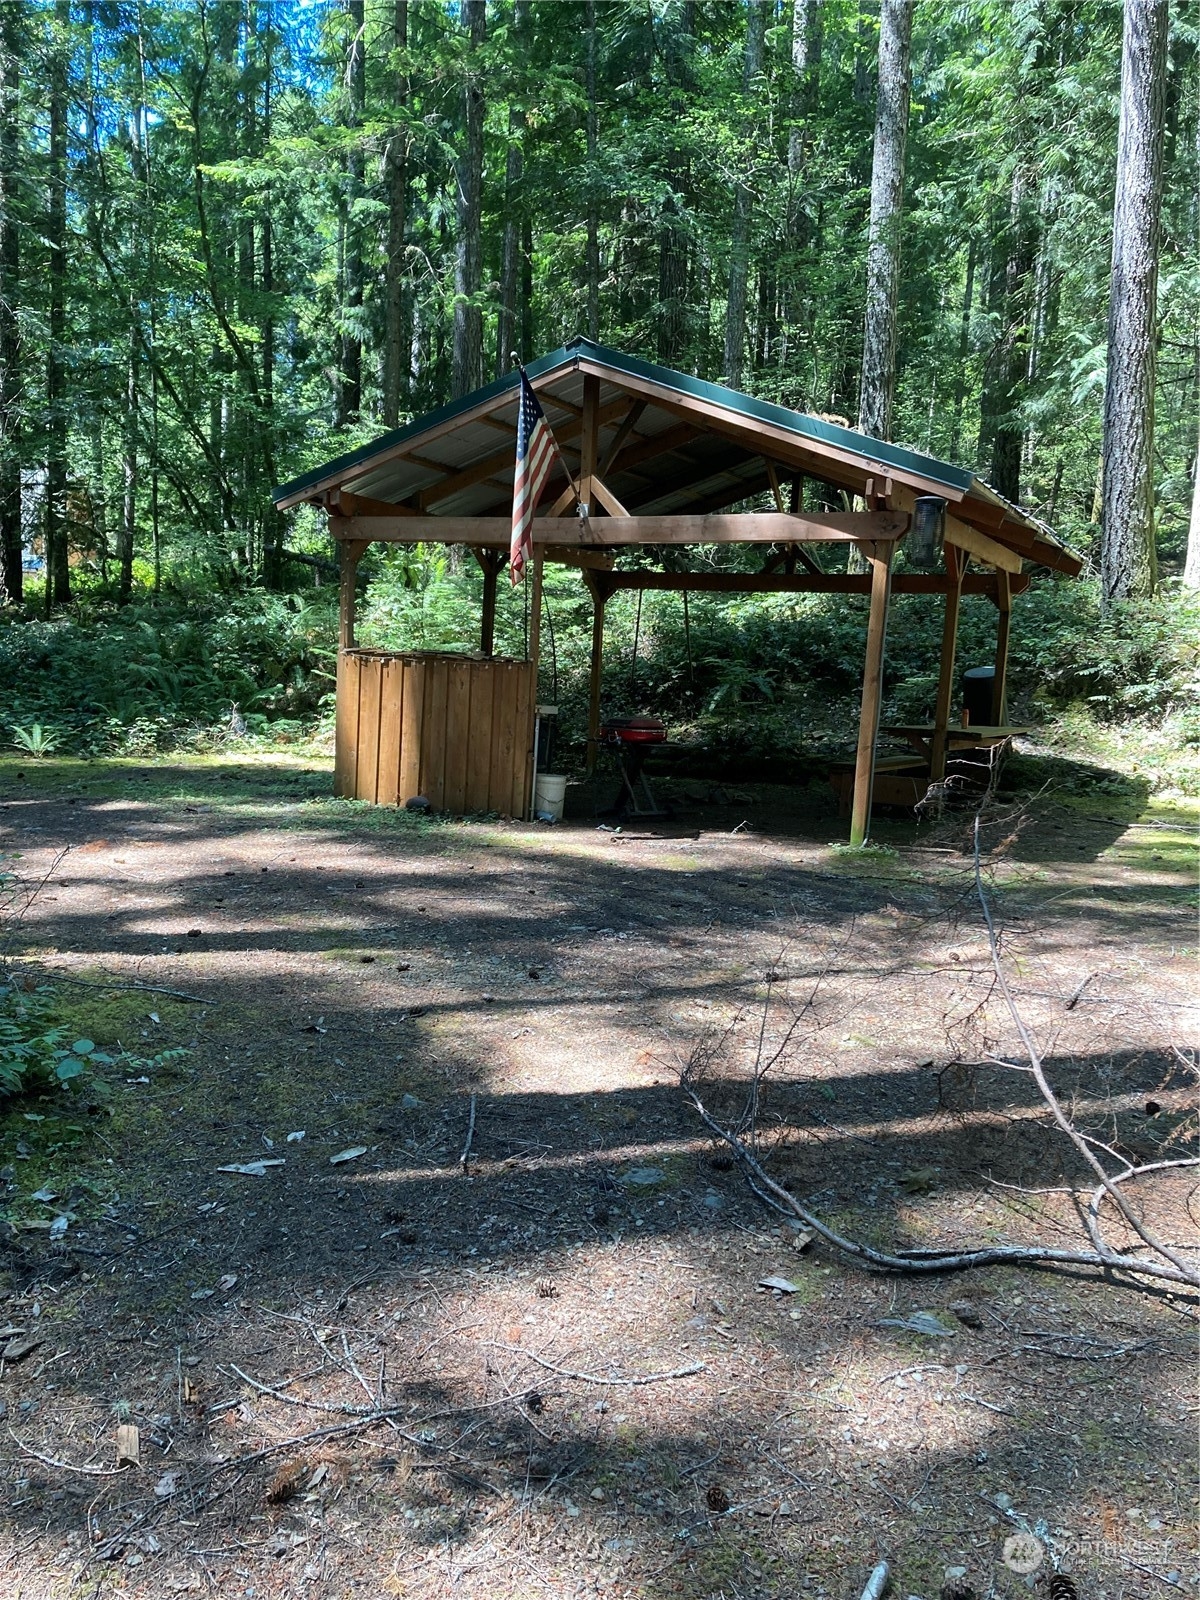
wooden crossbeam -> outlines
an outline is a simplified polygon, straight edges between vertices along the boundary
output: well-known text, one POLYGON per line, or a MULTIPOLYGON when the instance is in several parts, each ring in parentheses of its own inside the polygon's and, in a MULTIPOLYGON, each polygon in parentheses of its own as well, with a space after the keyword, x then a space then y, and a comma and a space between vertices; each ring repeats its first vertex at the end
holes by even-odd
POLYGON ((648 402, 641 400, 634 400, 630 405, 626 415, 621 422, 600 463, 599 471, 601 475, 608 473, 613 463, 632 434, 637 422, 645 410, 648 402))
MULTIPOLYGON (((738 573, 681 573, 644 571, 610 571, 602 580, 607 592, 647 590, 672 592, 735 593, 791 593, 870 594, 871 578, 869 574, 838 573, 778 572, 738 573)), ((952 580, 941 574, 903 573, 892 577, 893 593, 944 595, 954 586, 952 580)), ((997 591, 997 575, 974 572, 963 579, 961 593, 995 598, 997 591)), ((1030 580, 1027 575, 1010 580, 1013 594, 1023 591, 1030 580)))
POLYGON ((345 490, 341 490, 327 497, 327 509, 340 516, 368 515, 407 516, 416 514, 410 508, 403 505, 351 493, 345 490))
MULTIPOLYGON (((906 532, 909 518, 903 513, 860 512, 798 515, 771 513, 723 515, 621 516, 582 519, 575 517, 535 518, 532 539, 538 544, 616 546, 647 544, 710 544, 874 541, 892 544, 906 532)), ((468 545, 503 545, 511 533, 511 519, 496 517, 418 517, 360 516, 330 519, 334 538, 368 539, 386 542, 425 542, 468 545)))
POLYGON ((945 524, 945 540, 979 560, 1007 572, 1020 572, 1022 565, 1022 556, 1005 545, 999 543, 953 516, 947 516, 945 524))
MULTIPOLYGON (((506 469, 511 470, 514 464, 513 451, 511 447, 491 454, 485 458, 428 486, 416 495, 421 511, 426 511, 464 489, 486 481, 496 473, 506 469)), ((555 437, 559 446, 566 446, 577 439, 582 429, 582 413, 558 428, 555 437)), ((611 401, 600 410, 601 426, 622 412, 625 401, 611 401)))

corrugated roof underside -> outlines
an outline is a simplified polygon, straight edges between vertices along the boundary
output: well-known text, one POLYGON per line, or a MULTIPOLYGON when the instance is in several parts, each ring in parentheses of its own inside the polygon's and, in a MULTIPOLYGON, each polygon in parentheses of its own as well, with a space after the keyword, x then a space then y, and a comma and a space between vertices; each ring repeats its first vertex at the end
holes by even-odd
MULTIPOLYGON (((631 402, 640 396, 646 403, 618 456, 601 475, 629 511, 713 509, 723 492, 746 484, 756 493, 767 482, 762 456, 773 451, 759 424, 783 430, 788 439, 775 456, 790 456, 805 472, 859 490, 864 476, 882 469, 971 492, 977 486, 969 473, 826 422, 579 340, 528 367, 549 421, 572 471, 576 472, 584 380, 578 361, 601 367, 599 461, 603 464, 631 402), (669 450, 655 450, 654 440, 670 432, 681 441, 669 450), (694 439, 681 439, 689 416, 694 439)), ((276 493, 288 504, 335 486, 376 500, 412 504, 434 514, 468 516, 502 512, 511 501, 517 396, 515 380, 508 378, 297 479, 276 493), (440 483, 447 493, 432 493, 440 483)))

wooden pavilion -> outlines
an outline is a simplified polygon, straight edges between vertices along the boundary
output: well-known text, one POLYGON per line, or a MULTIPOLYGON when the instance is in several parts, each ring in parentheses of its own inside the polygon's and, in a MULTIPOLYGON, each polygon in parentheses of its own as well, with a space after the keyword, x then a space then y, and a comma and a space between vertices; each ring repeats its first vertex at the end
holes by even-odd
POLYGON ((1007 735, 1005 685, 1011 603, 1039 566, 1075 576, 1082 563, 1039 523, 964 469, 578 338, 526 368, 573 477, 556 464, 535 522, 528 660, 502 662, 492 655, 496 593, 509 545, 518 387, 517 372, 290 482, 273 495, 281 511, 305 502, 324 508, 339 551, 341 572, 335 782, 338 793, 396 805, 422 792, 436 808, 526 813, 531 801, 542 569, 547 560, 580 569, 594 606, 588 738, 591 758, 599 738, 604 609, 619 590, 862 593, 870 599, 851 814, 851 842, 867 837, 876 771, 886 627, 893 592, 943 596, 944 618, 934 721, 929 727, 903 730, 926 754, 926 780, 941 781, 952 745, 993 743, 1007 735), (459 656, 366 651, 355 646, 355 573, 370 542, 453 544, 470 548, 485 574, 479 653, 459 656), (984 594, 996 605, 998 621, 990 724, 968 731, 950 726, 958 619, 963 594, 984 594), (764 559, 756 572, 690 572, 661 557, 668 546, 758 545, 764 559), (865 572, 826 571, 822 551, 851 544, 864 554, 865 572), (615 552, 635 545, 656 551, 660 569, 617 570, 615 552), (806 479, 825 502, 863 509, 804 510, 806 479), (733 513, 726 508, 769 496, 772 509, 733 513))

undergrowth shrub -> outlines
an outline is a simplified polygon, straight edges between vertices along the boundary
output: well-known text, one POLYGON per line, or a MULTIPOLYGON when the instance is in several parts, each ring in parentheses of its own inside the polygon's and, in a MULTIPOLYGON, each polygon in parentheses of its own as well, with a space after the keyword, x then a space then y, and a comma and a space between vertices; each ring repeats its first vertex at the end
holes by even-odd
POLYGON ((111 1065, 113 1057, 97 1049, 94 1041, 79 1037, 67 1044, 71 1031, 56 1021, 52 990, 47 985, 29 991, 0 983, 0 1097, 35 1092, 68 1085, 96 1065, 111 1065))
POLYGON ((78 753, 152 750, 175 742, 188 729, 210 728, 227 722, 235 705, 243 715, 265 719, 310 717, 331 687, 336 620, 334 598, 248 593, 83 610, 62 620, 0 622, 0 696, 9 726, 0 735, 28 750, 29 742, 13 729, 52 728, 56 743, 78 753))
MULTIPOLYGON (((291 597, 254 591, 80 612, 63 621, 0 624, 0 700, 8 711, 0 736, 30 748, 16 728, 81 753, 148 753, 182 743, 245 737, 295 743, 332 704, 336 594, 312 590, 291 597)), ((829 756, 852 747, 856 733, 868 610, 866 597, 809 594, 727 595, 647 593, 620 592, 606 606, 604 714, 657 713, 719 764, 829 756)), ((1200 745, 1200 604, 1179 589, 1102 611, 1096 582, 1041 578, 1014 603, 1009 676, 1011 719, 1035 721, 1075 704, 1101 722, 1169 723, 1173 738, 1200 745)), ((477 649, 483 586, 481 569, 468 552, 397 546, 372 550, 364 561, 358 635, 363 644, 396 649, 477 649)), ((592 604, 578 572, 546 568, 541 693, 558 704, 562 760, 579 759, 586 727, 592 604)), ((898 595, 891 607, 884 686, 883 723, 923 722, 933 717, 943 604, 926 596, 898 595)), ((959 671, 992 661, 998 613, 985 598, 963 600, 957 658, 959 671)), ((523 656, 528 632, 528 586, 513 589, 503 575, 497 588, 496 653, 523 656)))

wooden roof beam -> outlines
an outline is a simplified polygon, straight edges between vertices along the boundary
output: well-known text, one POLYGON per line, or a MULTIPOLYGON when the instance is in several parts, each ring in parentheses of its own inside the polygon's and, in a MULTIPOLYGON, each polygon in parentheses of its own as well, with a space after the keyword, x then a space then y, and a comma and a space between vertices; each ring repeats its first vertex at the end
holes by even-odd
MULTIPOLYGON (((758 514, 633 516, 534 518, 533 542, 568 547, 593 546, 602 548, 654 544, 733 544, 872 541, 885 544, 900 539, 908 528, 908 515, 891 512, 862 512, 854 513, 758 514)), ((501 545, 511 533, 511 519, 500 517, 425 517, 355 516, 329 519, 334 538, 407 543, 426 542, 469 545, 501 545)))
MULTIPOLYGON (((486 481, 495 473, 515 465, 512 447, 495 453, 421 490, 415 496, 420 511, 426 511, 464 489, 486 481)), ((555 437, 561 446, 577 438, 582 428, 582 414, 561 428, 555 437)), ((601 425, 619 415, 625 404, 624 400, 610 403, 601 409, 601 425)))

